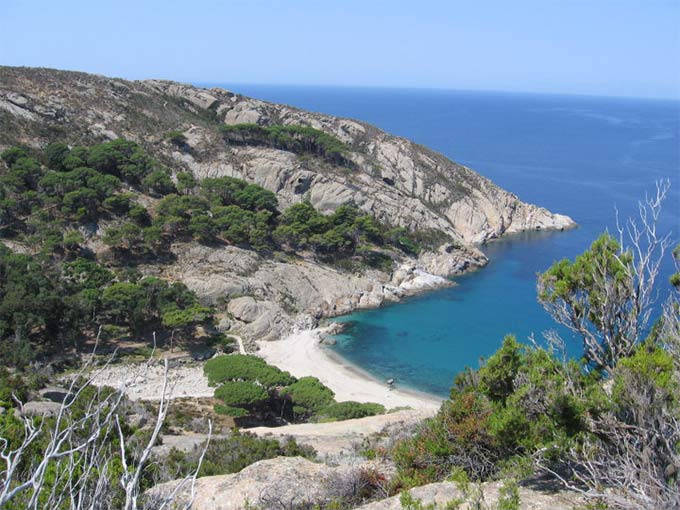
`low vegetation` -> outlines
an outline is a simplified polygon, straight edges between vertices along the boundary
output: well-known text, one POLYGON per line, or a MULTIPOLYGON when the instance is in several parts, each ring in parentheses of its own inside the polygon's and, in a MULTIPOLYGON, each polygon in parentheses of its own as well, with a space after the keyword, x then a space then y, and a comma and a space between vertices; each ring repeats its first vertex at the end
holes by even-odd
MULTIPOLYGON (((188 173, 173 174, 128 140, 117 140, 89 147, 71 147, 55 142, 40 152, 14 147, 0 154, 0 239, 26 253, 0 245, 0 360, 5 367, 0 372, 0 446, 8 464, 0 490, 2 508, 66 508, 64 493, 75 508, 100 496, 103 507, 120 507, 135 499, 142 488, 192 470, 202 475, 236 472, 252 462, 280 455, 314 456, 312 451, 293 442, 282 443, 238 433, 212 442, 200 464, 202 449, 187 453, 173 451, 165 463, 144 466, 165 414, 159 412, 159 426, 151 433, 125 421, 132 408, 118 393, 79 381, 64 399, 63 416, 21 417, 19 404, 45 383, 36 362, 76 352, 95 338, 123 343, 129 337, 227 345, 229 339, 213 332, 214 312, 183 284, 140 274, 135 266, 143 261, 167 262, 171 243, 234 244, 263 253, 308 251, 321 260, 350 267, 391 267, 393 251, 414 255, 420 251, 419 237, 401 229, 391 229, 348 204, 325 216, 306 201, 280 212, 274 193, 227 176, 198 182, 188 173), (109 250, 95 254, 94 247, 100 240, 109 250), (68 491, 76 479, 82 492, 68 491)), ((635 235, 650 228, 649 223, 634 232, 630 246, 605 233, 581 256, 558 262, 538 277, 538 299, 555 320, 575 333, 582 346, 582 359, 564 357, 557 338, 550 346, 524 345, 511 336, 476 370, 468 369, 457 376, 448 401, 412 437, 402 438, 388 453, 398 468, 394 479, 388 481, 373 473, 362 473, 362 486, 392 494, 425 483, 449 479, 475 483, 510 475, 518 479, 541 471, 602 504, 617 509, 674 509, 680 499, 680 336, 677 272, 665 286, 671 295, 660 317, 651 325, 655 279, 669 238, 635 235)), ((296 378, 254 356, 231 354, 216 357, 205 363, 205 374, 215 388, 216 412, 246 421, 327 421, 370 416, 386 411, 378 403, 336 402, 334 393, 314 377, 296 378)), ((348 166, 347 147, 334 138, 310 128, 240 125, 223 129, 227 142, 279 148, 348 166)), ((517 489, 506 489, 503 509, 517 507, 517 489)), ((650 219, 658 216, 659 199, 643 205, 650 219)), ((403 508, 427 508, 407 494, 402 497, 403 508)), ((178 133, 168 133, 167 143, 185 144, 178 133)), ((672 252, 678 262, 680 246, 672 252)))
MULTIPOLYGON (((78 347, 82 341, 93 338, 101 326, 102 339, 123 339, 130 335, 149 338, 153 330, 160 340, 185 341, 212 330, 213 310, 200 304, 196 296, 181 284, 141 276, 134 268, 140 261, 161 264, 171 261, 171 243, 194 241, 210 245, 231 244, 259 251, 265 256, 275 250, 310 251, 323 261, 351 269, 373 266, 389 270, 393 262, 389 250, 415 255, 421 250, 416 238, 403 229, 389 229, 351 205, 340 206, 332 215, 322 215, 307 201, 280 213, 275 194, 263 188, 231 177, 207 178, 199 183, 186 171, 175 175, 150 157, 134 142, 120 139, 88 147, 71 147, 59 142, 48 145, 42 152, 12 146, 0 155, 0 238, 32 249, 30 254, 18 254, 0 244, 0 342, 0 359, 9 366, 19 366, 58 351, 78 347), (92 248, 99 240, 109 249, 106 253, 92 248)), ((267 128, 262 131, 234 127, 245 138, 266 135, 273 143, 336 158, 345 149, 332 138, 309 128, 267 128)), ((167 138, 171 143, 183 144, 181 133, 169 132, 167 138)), ((209 332, 206 341, 221 345, 224 339, 209 332)))
POLYGON ((226 438, 212 438, 206 449, 205 444, 198 445, 188 452, 172 449, 162 464, 155 464, 150 466, 145 475, 149 480, 147 484, 151 485, 180 478, 184 473, 197 471, 199 476, 211 476, 235 473, 256 462, 277 457, 294 457, 301 456, 312 460, 316 458, 316 452, 310 447, 298 445, 294 439, 290 439, 280 442, 274 439, 260 438, 252 434, 235 430, 226 438), (203 454, 203 458, 199 467, 199 461, 203 454))
POLYGON ((304 377, 297 379, 288 373, 268 364, 263 359, 252 355, 233 354, 215 357, 204 364, 204 371, 211 385, 217 386, 214 396, 222 402, 214 407, 216 412, 238 418, 248 418, 257 420, 274 421, 283 419, 294 422, 315 421, 332 421, 371 416, 384 413, 385 409, 382 405, 370 403, 347 402, 335 402, 333 392, 315 377, 304 377))
POLYGON ((226 142, 233 144, 265 146, 288 151, 296 154, 317 156, 334 164, 348 168, 354 168, 355 164, 349 159, 350 148, 338 139, 322 131, 309 127, 292 125, 288 126, 282 125, 262 126, 255 124, 238 124, 236 125, 222 125, 220 127, 226 142))
MULTIPOLYGON (((401 489, 447 479, 463 470, 465 477, 476 482, 507 476, 523 478, 534 472, 546 473, 609 509, 673 509, 680 500, 680 426, 680 329, 677 286, 671 293, 660 318, 649 328, 654 282, 661 258, 668 247, 669 237, 632 237, 630 250, 608 234, 603 234, 588 250, 573 261, 559 261, 538 278, 539 299, 556 321, 570 328, 582 342, 583 356, 580 360, 567 358, 561 340, 552 335, 550 347, 519 344, 513 336, 506 337, 501 348, 476 370, 468 369, 457 376, 449 398, 434 418, 426 421, 415 435, 399 442, 391 452, 398 469, 393 489, 401 489)), ((661 200, 646 203, 648 218, 655 217, 661 200)), ((408 508, 419 508, 418 503, 408 499, 408 508)), ((679 264, 680 248, 672 253, 679 264)))

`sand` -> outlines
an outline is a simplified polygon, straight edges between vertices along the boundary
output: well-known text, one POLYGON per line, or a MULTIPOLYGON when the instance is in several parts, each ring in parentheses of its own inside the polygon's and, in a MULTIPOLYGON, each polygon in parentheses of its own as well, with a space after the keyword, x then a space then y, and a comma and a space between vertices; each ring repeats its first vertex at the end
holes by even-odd
MULTIPOLYGON (((386 382, 377 380, 333 353, 325 346, 320 343, 320 336, 326 329, 300 331, 279 341, 259 342, 259 355, 269 362, 297 377, 315 376, 335 392, 336 401, 377 402, 389 409, 407 407, 418 410, 435 411, 440 407, 442 400, 431 395, 401 388, 390 388, 386 382)), ((119 388, 123 385, 128 397, 134 400, 159 400, 163 384, 163 370, 161 361, 157 361, 148 366, 144 364, 113 364, 99 371, 94 383, 119 388)), ((212 397, 215 388, 208 386, 201 362, 170 367, 169 377, 172 394, 170 398, 187 397, 212 397)))
POLYGON ((390 389, 389 385, 372 377, 333 353, 320 343, 320 335, 324 333, 324 329, 300 331, 281 340, 258 343, 260 350, 258 354, 271 364, 275 365, 297 377, 314 376, 334 391, 336 400, 341 401, 375 402, 383 405, 388 409, 403 407, 433 411, 440 407, 442 399, 428 394, 397 388, 390 389))

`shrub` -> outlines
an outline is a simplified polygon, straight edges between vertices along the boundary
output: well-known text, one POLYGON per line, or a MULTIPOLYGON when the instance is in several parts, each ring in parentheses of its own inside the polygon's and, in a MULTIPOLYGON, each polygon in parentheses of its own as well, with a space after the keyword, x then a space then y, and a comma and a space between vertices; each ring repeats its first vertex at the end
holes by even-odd
POLYGON ((405 488, 441 480, 447 476, 455 466, 461 468, 473 479, 484 479, 496 471, 495 463, 500 453, 495 439, 490 431, 489 422, 493 407, 484 396, 471 391, 453 394, 451 400, 444 403, 437 416, 425 422, 416 435, 400 442, 394 447, 393 456, 399 471, 399 483, 405 488))
POLYGON ((228 126, 226 125, 220 126, 226 141, 237 144, 254 145, 265 145, 299 154, 311 154, 319 156, 337 165, 354 168, 355 164, 347 158, 350 148, 338 139, 322 131, 306 126, 292 126, 274 125, 265 127, 254 124, 240 124, 228 126))
POLYGON ((216 410, 222 414, 234 416, 243 416, 257 410, 260 407, 269 399, 269 395, 265 388, 249 381, 227 381, 215 391, 215 397, 223 402, 225 406, 216 407, 216 410))
POLYGON ((180 193, 187 194, 196 188, 198 184, 196 180, 192 174, 187 172, 180 172, 176 175, 177 179, 176 187, 180 193))
POLYGON ((175 130, 165 133, 164 138, 170 142, 180 147, 183 147, 187 141, 186 137, 182 131, 175 130))
POLYGON ((345 401, 331 404, 320 410, 317 416, 321 419, 343 420, 361 418, 385 413, 385 408, 383 405, 374 403, 362 403, 351 401, 345 401))
POLYGON ((28 149, 21 147, 10 147, 2 152, 0 155, 0 159, 2 159, 8 167, 12 167, 15 162, 21 158, 25 158, 29 156, 28 149))
POLYGON ((505 337, 501 348, 489 358, 479 370, 480 389, 493 401, 504 402, 509 395, 512 394, 514 389, 513 384, 521 363, 520 346, 513 335, 505 337))
POLYGON ((317 378, 309 376, 300 378, 300 379, 282 390, 281 395, 289 398, 293 405, 294 414, 300 417, 308 417, 318 412, 325 407, 332 403, 334 396, 333 391, 321 383, 317 378))
POLYGON ((209 385, 216 385, 228 381, 247 381, 256 382, 265 387, 270 388, 278 386, 285 386, 292 383, 295 379, 288 373, 282 371, 276 367, 267 364, 263 359, 253 355, 232 354, 219 356, 207 361, 204 366, 204 372, 208 378, 209 385))
POLYGON ((158 195, 166 195, 176 192, 175 186, 167 173, 162 170, 155 170, 143 178, 142 184, 151 192, 158 195))
MULTIPOLYGON (((281 456, 290 457, 299 456, 311 459, 316 458, 316 453, 311 447, 299 445, 294 439, 279 441, 274 439, 260 438, 251 433, 234 430, 232 434, 228 437, 212 439, 205 453, 199 476, 211 476, 235 473, 256 462, 281 456)), ((163 465, 165 476, 160 479, 156 479, 155 483, 176 479, 176 473, 191 472, 195 470, 204 447, 202 443, 194 447, 192 451, 186 453, 173 449, 168 457, 164 460, 163 465)), ((146 477, 153 476, 158 467, 151 467, 147 472, 146 477)))

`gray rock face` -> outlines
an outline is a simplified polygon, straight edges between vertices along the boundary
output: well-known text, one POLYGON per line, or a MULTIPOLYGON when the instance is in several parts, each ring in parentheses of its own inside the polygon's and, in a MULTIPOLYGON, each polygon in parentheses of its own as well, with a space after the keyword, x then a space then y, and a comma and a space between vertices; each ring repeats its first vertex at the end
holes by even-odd
MULTIPOLYGON (((443 246, 414 260, 402 255, 392 275, 370 269, 360 274, 347 274, 308 258, 286 261, 264 260, 254 252, 232 247, 210 248, 191 244, 172 246, 178 261, 170 266, 143 268, 147 273, 180 279, 206 303, 221 306, 228 302, 232 320, 228 325, 246 340, 278 338, 294 327, 312 326, 317 319, 346 313, 359 308, 377 307, 415 292, 451 284, 445 278, 485 265, 487 259, 474 245, 507 233, 526 230, 568 228, 574 224, 569 218, 523 202, 473 171, 409 140, 392 136, 362 122, 299 110, 289 106, 269 103, 218 89, 207 89, 161 80, 127 81, 80 73, 40 69, 0 67, 0 149, 15 144, 42 147, 51 141, 49 133, 59 133, 67 143, 88 144, 123 136, 136 142, 175 172, 190 171, 198 178, 232 176, 260 185, 276 193, 281 210, 306 199, 326 214, 350 202, 388 225, 429 232, 437 231, 443 246), (219 126, 238 124, 309 126, 338 138, 348 146, 346 167, 309 155, 301 155, 268 147, 227 144, 219 126), (164 139, 167 132, 176 130, 184 132, 187 146, 181 149, 164 139)), ((101 230, 87 234, 89 248, 102 253, 101 230)))
MULTIPOLYGON (((313 327, 318 319, 340 315, 359 309, 378 307, 387 302, 392 302, 421 291, 451 285, 445 278, 485 264, 487 259, 475 249, 458 249, 446 246, 437 252, 423 254, 420 259, 404 259, 398 268, 391 274, 373 270, 366 271, 362 274, 347 273, 311 260, 303 259, 281 262, 265 259, 251 251, 233 247, 214 248, 195 244, 174 246, 176 262, 164 268, 166 276, 181 281, 198 294, 206 304, 215 305, 228 301, 227 310, 233 320, 226 319, 230 330, 240 335, 247 341, 278 339, 296 328, 313 327)), ((156 270, 154 265, 142 269, 151 274, 156 270)))
MULTIPOLYGON (((341 495, 342 485, 341 480, 349 475, 347 468, 335 468, 298 457, 288 458, 282 457, 255 463, 235 474, 204 477, 196 481, 196 495, 191 510, 231 510, 289 508, 305 507, 309 508, 329 502, 341 495)), ((153 488, 147 496, 151 498, 164 496, 176 488, 177 482, 169 482, 153 488)), ((170 508, 175 509, 184 508, 190 497, 190 487, 184 487, 170 508)))
MULTIPOLYGON (((415 500, 420 500, 423 506, 434 504, 439 508, 446 509, 446 504, 452 501, 461 501, 460 506, 455 507, 461 510, 471 510, 478 507, 473 505, 470 496, 466 497, 456 484, 451 482, 444 482, 430 484, 412 489, 409 493, 415 500)), ((519 487, 520 504, 519 508, 523 510, 570 510, 576 507, 579 503, 583 503, 575 494, 567 492, 541 492, 523 487, 519 487)), ((481 490, 486 508, 497 508, 499 497, 499 490, 502 486, 501 482, 483 483, 481 490)), ((403 510, 400 501, 400 495, 360 506, 357 510, 403 510)))
POLYGON ((24 404, 20 413, 25 416, 56 416, 61 408, 61 404, 57 402, 47 401, 31 401, 24 404))
POLYGON ((240 297, 242 298, 237 298, 230 301, 228 307, 228 312, 232 314, 237 319, 247 323, 255 321, 261 315, 261 308, 252 297, 240 297))
POLYGON ((516 196, 500 188, 471 170, 408 140, 390 135, 362 122, 303 111, 289 106, 269 103, 218 89, 204 89, 174 82, 155 80, 132 82, 85 74, 50 70, 2 67, 0 71, 0 109, 6 116, 7 129, 0 135, 0 147, 16 142, 37 146, 46 144, 43 127, 57 127, 74 142, 124 136, 143 144, 148 151, 177 169, 191 170, 199 178, 229 175, 262 185, 276 193, 282 207, 307 199, 326 213, 350 201, 365 211, 388 223, 415 229, 436 229, 465 244, 477 243, 511 232, 533 229, 560 229, 574 225, 569 218, 520 201, 516 196), (351 170, 272 148, 227 145, 217 129, 222 124, 255 123, 309 126, 335 136, 349 146, 351 151, 347 156, 355 168, 351 170), (190 151, 182 154, 170 143, 159 143, 167 131, 179 129, 186 133, 190 151))
MULTIPOLYGON (((205 477, 196 480, 195 495, 192 510, 240 510, 253 509, 264 510, 294 508, 312 508, 316 505, 321 506, 348 494, 359 467, 340 466, 334 467, 300 458, 288 458, 280 457, 251 464, 237 474, 205 477)), ((570 492, 542 492, 523 487, 519 487, 520 509, 525 510, 570 510, 583 501, 570 492)), ((442 482, 415 488, 410 491, 412 497, 422 502, 423 506, 434 504, 443 509, 447 503, 456 500, 463 502, 457 508, 464 510, 476 508, 454 483, 442 482)), ((357 507, 362 510, 402 510, 399 495, 357 507)), ((499 498, 500 481, 481 485, 484 501, 488 508, 495 508, 499 498)), ((178 482, 169 482, 153 488, 145 495, 149 498, 161 498, 176 488, 178 482)), ((190 489, 188 485, 179 491, 178 497, 170 508, 175 509, 184 508, 190 498, 190 489)))

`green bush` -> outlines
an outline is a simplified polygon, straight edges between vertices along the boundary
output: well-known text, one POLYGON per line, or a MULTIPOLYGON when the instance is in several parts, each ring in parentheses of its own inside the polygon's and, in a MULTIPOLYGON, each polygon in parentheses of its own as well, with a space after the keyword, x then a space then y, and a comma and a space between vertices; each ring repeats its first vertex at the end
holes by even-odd
POLYGON ((336 138, 322 131, 307 126, 292 126, 274 125, 265 127, 253 124, 221 125, 225 140, 230 143, 249 145, 265 145, 303 155, 310 154, 319 156, 337 165, 354 168, 355 164, 347 157, 350 150, 348 146, 336 138))
MULTIPOLYGON (((277 457, 292 457, 299 456, 311 459, 316 458, 316 453, 311 447, 298 445, 294 439, 279 442, 278 440, 262 438, 250 433, 234 430, 229 437, 212 439, 205 453, 199 474, 200 477, 236 473, 256 462, 277 457)), ((191 451, 186 453, 173 449, 164 462, 164 471, 169 474, 168 480, 163 479, 160 481, 168 481, 174 479, 172 474, 194 472, 198 465, 198 461, 203 451, 204 445, 198 445, 191 451)), ((151 464, 145 476, 150 478, 156 468, 151 464)))
POLYGON ((513 384, 519 370, 521 362, 520 345, 516 340, 514 336, 506 336, 500 349, 489 358, 479 370, 480 389, 484 393, 493 401, 504 403, 508 396, 512 394, 514 390, 513 384))
POLYGON ((383 405, 374 403, 362 403, 350 401, 332 403, 319 411, 317 417, 320 419, 343 420, 361 418, 385 413, 385 408, 383 405))
POLYGON ((500 451, 497 442, 490 429, 490 419, 493 409, 487 398, 471 390, 453 394, 450 400, 444 403, 436 417, 426 421, 414 436, 398 443, 393 450, 393 457, 398 469, 398 483, 403 489, 444 479, 456 467, 463 467, 471 479, 484 479, 495 472, 496 462, 500 457, 500 451))
POLYGON ((333 391, 321 383, 317 378, 309 376, 301 378, 281 391, 281 395, 290 399, 292 403, 295 415, 299 417, 308 417, 320 411, 333 402, 334 395, 333 391))
POLYGON ((263 359, 253 355, 233 354, 229 355, 224 355, 215 357, 205 363, 204 370, 210 385, 217 385, 229 381, 247 381, 256 382, 267 388, 271 388, 279 386, 286 386, 294 382, 294 378, 288 373, 282 371, 276 367, 267 364, 263 359))
POLYGON ((215 392, 215 397, 223 402, 224 406, 216 407, 216 410, 222 414, 234 416, 244 416, 255 411, 269 400, 269 394, 266 389, 252 382, 246 381, 227 381, 218 388, 215 392), (231 411, 235 409, 239 411, 231 411), (242 410, 248 411, 244 413, 242 410))
POLYGON ((26 402, 28 397, 29 389, 24 381, 21 377, 11 373, 3 367, 0 367, 0 405, 6 409, 9 408, 13 408, 17 406, 17 399, 21 402, 26 402))
POLYGON ((187 141, 186 137, 182 131, 175 130, 165 133, 164 138, 170 142, 178 146, 183 147, 187 141))
POLYGON ((143 178, 142 183, 151 193, 158 195, 166 195, 177 192, 175 186, 167 172, 162 170, 154 170, 145 177, 143 178))

